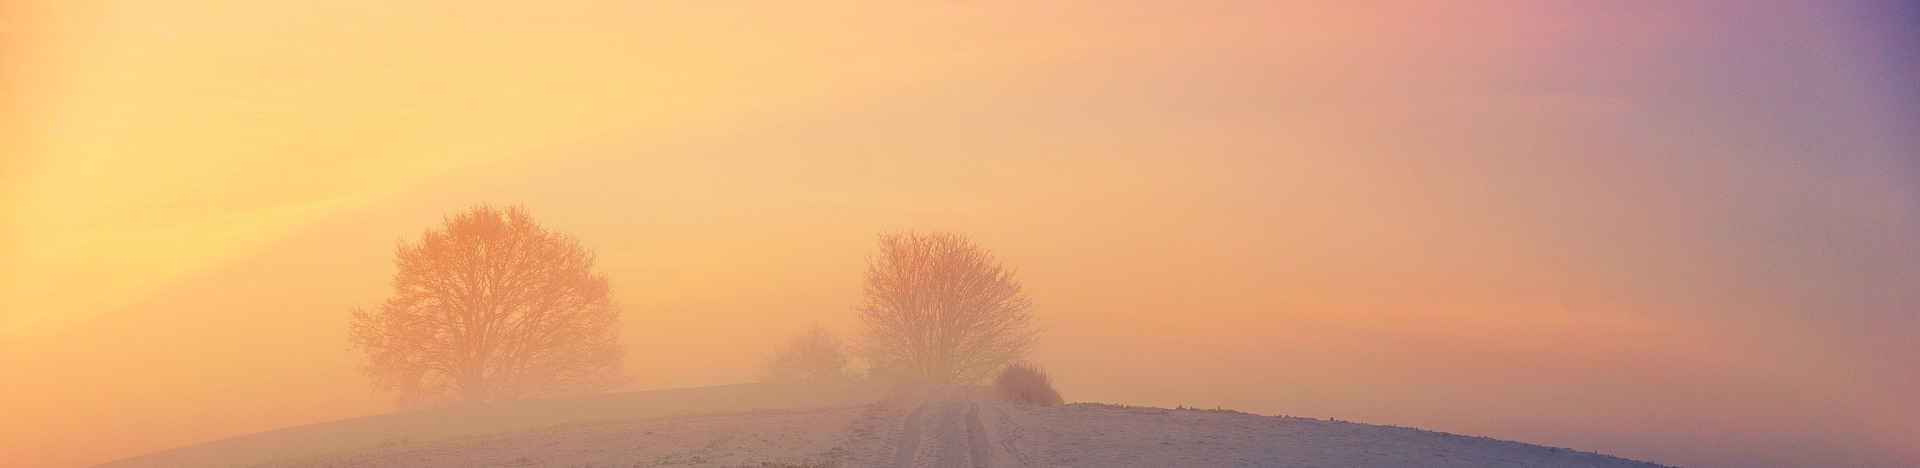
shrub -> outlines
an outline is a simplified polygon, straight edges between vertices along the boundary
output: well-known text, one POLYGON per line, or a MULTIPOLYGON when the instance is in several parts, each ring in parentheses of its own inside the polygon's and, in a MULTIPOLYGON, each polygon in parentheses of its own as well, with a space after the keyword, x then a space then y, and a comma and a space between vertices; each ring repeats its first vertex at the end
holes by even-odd
POLYGON ((1001 398, 1008 402, 1047 406, 1059 405, 1064 402, 1058 391, 1054 389, 1047 374, 1037 366, 1023 363, 1013 363, 1004 368, 995 379, 995 387, 1001 398))

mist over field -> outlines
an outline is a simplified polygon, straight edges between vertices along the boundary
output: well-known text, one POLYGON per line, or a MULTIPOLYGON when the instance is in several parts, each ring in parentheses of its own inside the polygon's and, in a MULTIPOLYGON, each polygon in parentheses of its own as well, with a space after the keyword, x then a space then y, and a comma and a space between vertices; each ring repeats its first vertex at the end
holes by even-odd
POLYGON ((1210 2, 758 3, 72 2, 0 2, 0 465, 30 467, 211 461, 381 467, 400 460, 548 466, 570 462, 712 466, 824 462, 848 466, 1252 464, 1495 466, 1888 467, 1920 465, 1920 123, 1920 9, 1902 2, 1210 2), (571 448, 607 450, 605 459, 570 459, 571 448), (650 443, 582 443, 646 435, 650 443))

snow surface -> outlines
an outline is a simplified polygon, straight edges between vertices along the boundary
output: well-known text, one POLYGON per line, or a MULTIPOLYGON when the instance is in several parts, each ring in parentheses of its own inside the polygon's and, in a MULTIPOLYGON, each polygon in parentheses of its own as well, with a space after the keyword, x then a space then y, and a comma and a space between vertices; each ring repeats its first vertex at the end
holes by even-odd
MULTIPOLYGON (((458 406, 409 411, 286 428, 168 450, 99 465, 104 468, 253 466, 269 461, 298 459, 326 454, 360 451, 384 446, 407 445, 494 434, 531 431, 559 426, 729 412, 863 406, 875 403, 893 392, 895 385, 871 381, 803 382, 780 384, 748 384, 580 396, 480 405, 458 406)), ((396 461, 392 466, 409 466, 396 461)))
POLYGON ((694 466, 985 467, 1645 467, 1658 465, 1601 455, 1513 442, 1404 428, 1210 410, 1144 408, 1097 404, 1037 407, 1000 403, 981 387, 919 388, 874 382, 759 384, 608 395, 402 413, 291 428, 162 452, 104 465, 110 467, 231 466, 271 468, 344 467, 624 467, 694 466))

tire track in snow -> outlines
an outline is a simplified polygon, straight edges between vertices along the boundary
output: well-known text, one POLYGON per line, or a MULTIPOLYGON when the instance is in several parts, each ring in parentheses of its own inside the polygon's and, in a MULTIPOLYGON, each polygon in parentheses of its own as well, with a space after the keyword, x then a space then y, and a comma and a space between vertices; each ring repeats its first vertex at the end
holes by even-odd
POLYGON ((969 402, 966 414, 966 431, 968 443, 968 454, 973 468, 987 468, 989 464, 991 443, 984 426, 979 417, 979 407, 978 403, 969 402))
POLYGON ((933 393, 903 419, 896 447, 893 466, 899 468, 987 468, 991 466, 992 438, 980 416, 981 406, 967 390, 950 388, 933 393))
POLYGON ((902 426, 897 446, 894 466, 901 468, 912 468, 919 446, 921 435, 921 418, 924 411, 933 403, 932 399, 922 403, 907 415, 902 426))

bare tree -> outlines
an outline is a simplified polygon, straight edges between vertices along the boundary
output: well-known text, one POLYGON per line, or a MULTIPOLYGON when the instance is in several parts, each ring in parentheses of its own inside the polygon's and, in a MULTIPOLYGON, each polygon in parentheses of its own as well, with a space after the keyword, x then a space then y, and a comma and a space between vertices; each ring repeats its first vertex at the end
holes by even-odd
POLYGON ((987 377, 1007 363, 1023 358, 1040 332, 1031 322, 1031 302, 1010 270, 1004 268, 992 255, 961 235, 950 233, 923 234, 906 232, 880 235, 878 257, 870 260, 865 277, 864 300, 856 309, 863 323, 862 341, 856 351, 871 362, 874 375, 910 377, 941 383, 972 383, 987 377))
POLYGON ((761 380, 770 382, 781 381, 828 380, 846 379, 852 376, 848 369, 848 358, 843 349, 842 341, 816 323, 809 331, 795 336, 768 359, 766 375, 761 380))
POLYGON ((540 227, 521 206, 498 209, 484 204, 445 218, 442 229, 428 231, 416 242, 401 241, 396 249, 393 295, 376 309, 355 308, 350 315, 350 339, 354 346, 369 353, 365 370, 377 390, 397 390, 399 404, 409 407, 459 402, 497 401, 602 390, 613 384, 624 354, 618 344, 619 308, 611 301, 608 277, 592 271, 596 257, 573 237, 540 227))

